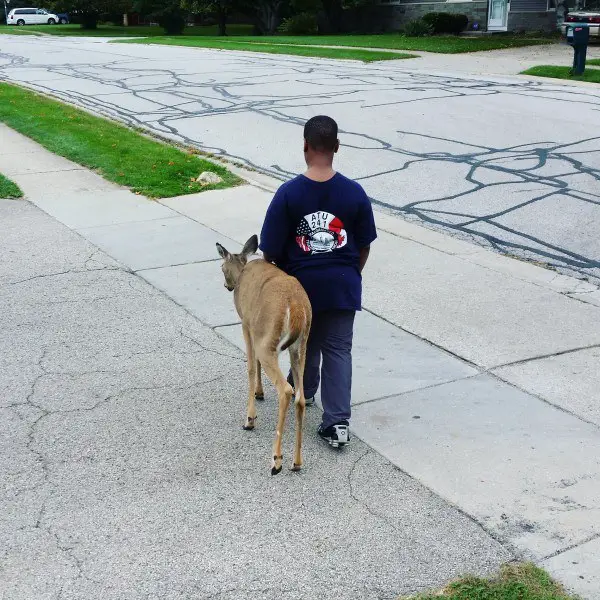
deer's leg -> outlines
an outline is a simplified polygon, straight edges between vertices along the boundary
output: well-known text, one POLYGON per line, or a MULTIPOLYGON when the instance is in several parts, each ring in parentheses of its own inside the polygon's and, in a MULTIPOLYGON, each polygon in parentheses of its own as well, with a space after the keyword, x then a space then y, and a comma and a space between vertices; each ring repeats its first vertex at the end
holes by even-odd
POLYGON ((286 380, 279 366, 277 354, 272 352, 266 352, 260 359, 261 364, 265 372, 276 388, 278 394, 279 406, 277 426, 275 438, 273 445, 273 460, 271 473, 274 475, 278 474, 282 469, 282 441, 286 415, 293 392, 291 385, 286 380))
POLYGON ((259 360, 256 360, 256 369, 255 386, 254 391, 256 400, 264 400, 264 393, 261 374, 261 364, 259 360))
POLYGON ((246 430, 250 430, 254 429, 256 420, 255 389, 257 374, 257 362, 251 336, 247 327, 243 326, 243 330, 246 346, 248 373, 248 400, 246 421, 243 427, 246 430))
POLYGON ((296 421, 295 444, 294 454, 292 466, 292 470, 299 471, 303 464, 301 451, 303 431, 303 425, 306 402, 304 391, 304 373, 306 358, 306 339, 304 335, 299 340, 290 347, 291 366, 295 390, 295 405, 296 421))

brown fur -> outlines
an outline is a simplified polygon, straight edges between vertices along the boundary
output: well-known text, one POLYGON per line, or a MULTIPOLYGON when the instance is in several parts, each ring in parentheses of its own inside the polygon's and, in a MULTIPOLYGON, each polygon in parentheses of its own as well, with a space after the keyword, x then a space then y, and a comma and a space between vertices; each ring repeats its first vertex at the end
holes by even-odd
POLYGON ((273 450, 272 475, 281 472, 282 453, 281 447, 287 409, 294 391, 288 383, 279 366, 278 355, 283 350, 289 350, 295 389, 296 421, 296 440, 292 470, 298 470, 302 465, 301 449, 303 420, 305 407, 303 380, 306 352, 306 346, 310 330, 312 315, 310 303, 304 289, 298 281, 275 266, 261 259, 248 262, 247 257, 257 250, 258 241, 255 235, 246 243, 241 254, 233 255, 218 244, 219 254, 224 258, 223 269, 227 289, 234 291, 234 302, 242 323, 247 352, 249 385, 247 414, 244 429, 254 429, 256 419, 255 400, 264 398, 261 374, 262 368, 277 389, 279 404, 279 415, 273 450))

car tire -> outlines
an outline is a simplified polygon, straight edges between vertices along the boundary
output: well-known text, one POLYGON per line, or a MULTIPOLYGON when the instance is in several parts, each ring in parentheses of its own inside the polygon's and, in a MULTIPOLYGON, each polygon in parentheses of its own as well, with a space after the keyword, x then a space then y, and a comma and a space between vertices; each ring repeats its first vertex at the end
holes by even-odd
POLYGON ((48 24, 51 25, 55 25, 56 23, 55 19, 51 18, 49 19, 48 20, 48 24))
POLYGON ((67 20, 65 18, 61 18, 59 22, 61 25, 65 25, 67 24, 67 20))
POLYGON ((19 19, 16 24, 19 26, 23 26, 25 25, 25 21, 21 19, 19 19))

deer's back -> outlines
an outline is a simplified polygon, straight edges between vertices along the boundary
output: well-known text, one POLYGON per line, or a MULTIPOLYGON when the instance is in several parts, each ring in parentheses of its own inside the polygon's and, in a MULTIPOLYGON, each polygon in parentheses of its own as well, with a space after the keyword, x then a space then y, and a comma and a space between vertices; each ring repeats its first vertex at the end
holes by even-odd
POLYGON ((276 328, 280 328, 288 310, 290 319, 297 323, 299 327, 310 326, 311 316, 311 306, 305 291, 297 279, 288 275, 277 267, 260 259, 251 261, 245 266, 235 291, 235 305, 241 320, 252 329, 264 330, 272 325, 276 328))

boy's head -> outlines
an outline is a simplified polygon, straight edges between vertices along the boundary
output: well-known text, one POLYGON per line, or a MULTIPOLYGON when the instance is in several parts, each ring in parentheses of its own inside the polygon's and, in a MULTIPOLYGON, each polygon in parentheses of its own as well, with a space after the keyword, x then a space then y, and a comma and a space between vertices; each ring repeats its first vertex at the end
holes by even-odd
POLYGON ((331 118, 327 116, 315 116, 306 122, 304 129, 304 149, 305 159, 308 166, 315 162, 332 164, 333 160, 333 156, 339 150, 338 129, 337 123, 331 118))

